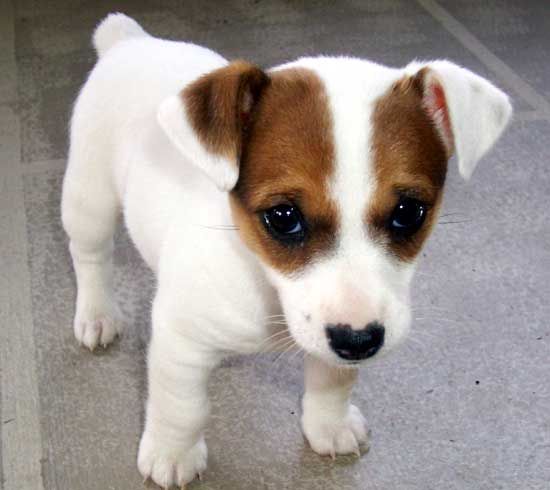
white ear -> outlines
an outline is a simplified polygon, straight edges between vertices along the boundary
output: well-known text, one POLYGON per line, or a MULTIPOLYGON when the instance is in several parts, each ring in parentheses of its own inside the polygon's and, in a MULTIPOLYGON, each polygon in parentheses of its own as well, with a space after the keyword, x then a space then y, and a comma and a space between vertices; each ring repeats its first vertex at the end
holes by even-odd
POLYGON ((450 155, 453 151, 457 154, 459 173, 467 180, 472 174, 478 162, 497 140, 509 122, 512 112, 512 108, 507 95, 483 78, 449 61, 442 60, 426 63, 413 62, 405 68, 407 73, 421 77, 424 96, 424 105, 435 124, 450 155))
POLYGON ((208 175, 221 190, 228 191, 234 188, 239 177, 239 161, 244 137, 252 111, 269 79, 261 69, 245 61, 236 61, 204 75, 184 88, 181 93, 167 98, 160 105, 157 115, 158 122, 173 144, 182 152, 184 156, 208 175))
POLYGON ((157 113, 158 122, 171 141, 186 158, 202 170, 217 186, 220 190, 225 191, 231 190, 237 182, 239 174, 237 164, 232 158, 215 153, 210 150, 201 142, 197 133, 192 127, 185 110, 183 98, 179 95, 169 97, 162 102, 157 113))

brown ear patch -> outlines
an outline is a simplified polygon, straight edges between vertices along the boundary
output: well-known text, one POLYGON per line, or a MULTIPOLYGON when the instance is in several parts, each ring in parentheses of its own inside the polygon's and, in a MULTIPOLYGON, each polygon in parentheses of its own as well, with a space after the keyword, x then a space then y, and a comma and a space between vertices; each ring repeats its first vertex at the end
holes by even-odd
POLYGON ((263 89, 270 82, 268 77, 259 67, 244 61, 235 61, 224 67, 204 75, 185 88, 181 95, 191 124, 202 144, 212 153, 227 157, 237 163, 240 155, 243 131, 245 130, 248 118, 263 89))
POLYGON ((406 261, 413 260, 419 252, 435 221, 441 201, 447 166, 448 154, 437 129, 423 103, 424 91, 422 75, 404 78, 396 82, 376 103, 372 121, 373 127, 372 144, 375 180, 375 190, 367 214, 367 222, 372 234, 400 259, 406 261), (428 206, 428 213, 424 224, 420 230, 405 240, 393 240, 387 228, 389 219, 401 195, 418 198, 428 206))
POLYGON ((331 115, 323 83, 314 72, 301 68, 293 68, 270 73, 270 84, 265 88, 252 116, 249 129, 244 140, 239 179, 230 197, 234 220, 245 243, 270 266, 286 274, 297 272, 321 254, 329 253, 334 244, 338 225, 336 205, 329 195, 328 185, 334 170, 334 149, 331 115), (262 220, 262 211, 276 205, 290 203, 299 207, 308 225, 304 243, 290 246, 283 244, 271 236, 266 229, 262 220))
POLYGON ((428 67, 423 67, 413 78, 413 83, 418 91, 422 98, 422 104, 433 125, 437 131, 445 147, 448 157, 450 157, 454 151, 454 137, 453 137, 449 111, 443 87, 436 73, 428 67))

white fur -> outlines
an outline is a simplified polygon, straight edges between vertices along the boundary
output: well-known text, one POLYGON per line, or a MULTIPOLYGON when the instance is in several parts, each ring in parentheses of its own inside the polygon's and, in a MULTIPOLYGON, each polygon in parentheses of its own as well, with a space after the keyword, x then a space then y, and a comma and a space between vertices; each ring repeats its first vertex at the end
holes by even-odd
POLYGON ((358 408, 350 403, 351 392, 357 377, 357 371, 352 369, 336 370, 332 368, 325 363, 312 357, 308 357, 305 362, 305 392, 302 402, 303 411, 302 420, 302 426, 305 434, 311 446, 318 454, 329 455, 334 458, 336 454, 355 454, 360 455, 360 446, 367 446, 368 442, 364 418, 358 408))
POLYGON ((506 95, 488 81, 468 70, 446 60, 440 60, 431 62, 413 62, 405 68, 405 73, 412 74, 425 66, 431 68, 436 74, 443 87, 448 107, 459 171, 463 178, 468 179, 472 174, 478 162, 493 145, 500 136, 510 120, 512 113, 512 107, 506 95))
POLYGON ((137 22, 123 14, 119 13, 109 14, 97 27, 93 35, 93 44, 99 57, 103 56, 110 48, 121 41, 124 41, 130 38, 134 38, 143 37, 148 35, 137 22))
POLYGON ((159 123, 173 143, 182 153, 188 161, 194 163, 210 177, 220 190, 225 191, 231 190, 236 184, 238 177, 238 169, 237 162, 232 161, 225 157, 215 155, 205 149, 196 136, 187 117, 181 98, 177 96, 172 96, 163 101, 158 112, 158 119, 159 123))
MULTIPOLYGON (((370 131, 373 102, 398 78, 421 67, 410 65, 404 70, 391 69, 360 60, 344 58, 307 58, 293 63, 316 71, 326 87, 333 119, 336 151, 336 175, 328 190, 338 205, 341 225, 336 252, 296 275, 284 275, 265 266, 242 243, 237 232, 222 227, 233 224, 226 193, 239 178, 236 164, 210 154, 193 133, 178 93, 200 75, 228 64, 222 57, 202 47, 152 38, 128 17, 118 14, 105 18, 93 37, 100 58, 77 99, 72 120, 69 162, 63 186, 62 219, 69 238, 78 287, 74 328, 77 339, 91 349, 111 342, 120 331, 120 315, 113 300, 112 239, 120 209, 134 243, 159 280, 152 315, 153 332, 149 355, 149 396, 145 426, 137 463, 142 474, 164 487, 188 482, 205 469, 207 453, 203 433, 208 413, 206 387, 209 374, 226 352, 253 352, 266 347, 270 336, 282 328, 269 318, 283 311, 294 341, 315 356, 307 362, 302 427, 314 450, 322 454, 354 453, 366 440, 364 421, 358 409, 348 402, 356 374, 354 369, 342 370, 327 344, 323 325, 332 322, 348 323, 358 328, 375 319, 386 325, 385 351, 397 344, 409 327, 408 287, 414 268, 388 257, 363 229, 363 216, 373 191, 370 131)), ((510 112, 506 96, 485 81, 447 62, 436 62, 432 65, 442 79, 450 106, 453 131, 462 173, 466 176, 502 131, 510 112)))

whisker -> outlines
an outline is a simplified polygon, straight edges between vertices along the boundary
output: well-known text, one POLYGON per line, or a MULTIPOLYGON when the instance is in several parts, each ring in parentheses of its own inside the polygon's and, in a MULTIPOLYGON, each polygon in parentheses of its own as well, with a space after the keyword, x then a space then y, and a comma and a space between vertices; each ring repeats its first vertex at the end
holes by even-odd
POLYGON ((417 317, 419 318, 414 318, 415 321, 425 322, 429 321, 434 322, 445 322, 453 324, 464 324, 464 321, 447 318, 429 317, 417 317))
POLYGON ((283 349, 292 344, 295 343, 295 342, 293 338, 289 336, 284 339, 279 340, 275 343, 271 345, 270 346, 271 349, 283 349))
POLYGON ((270 315, 264 318, 264 320, 270 319, 273 318, 283 318, 286 316, 283 314, 276 314, 274 315, 270 315))
POLYGON ((457 221, 452 221, 438 222, 439 225, 454 224, 467 223, 473 220, 455 220, 457 221))
POLYGON ((432 310, 453 313, 453 310, 446 308, 438 306, 432 305, 420 305, 418 306, 412 307, 411 310, 412 312, 421 311, 432 310))
POLYGON ((463 323, 459 320, 450 318, 433 316, 425 316, 423 317, 415 317, 415 320, 423 321, 424 320, 445 321, 449 321, 459 323, 463 323))
POLYGON ((264 343, 269 342, 280 336, 284 334, 289 334, 288 330, 281 330, 265 338, 259 345, 263 345, 264 343))
POLYGON ((239 230, 239 227, 232 225, 207 225, 197 224, 197 226, 198 226, 209 229, 219 230, 226 231, 230 231, 239 230))
POLYGON ((289 333, 288 330, 284 329, 273 333, 273 334, 265 338, 264 340, 268 341, 271 340, 276 337, 285 333, 287 334, 289 333))
POLYGON ((411 338, 416 338, 420 337, 425 336, 431 339, 438 340, 439 336, 431 332, 429 332, 425 330, 415 329, 413 333, 413 335, 411 335, 411 338))
POLYGON ((283 342, 292 338, 288 333, 289 332, 283 332, 287 334, 279 338, 273 338, 267 339, 267 341, 262 342, 262 346, 260 350, 260 352, 265 349, 269 350, 275 348, 278 344, 283 343, 283 342))
POLYGON ((299 349, 288 359, 289 364, 295 357, 296 359, 297 355, 303 352, 305 352, 303 348, 299 346, 298 345, 299 349))
POLYGON ((291 351, 296 345, 294 341, 287 347, 286 348, 275 360, 272 364, 272 365, 274 368, 283 356, 291 351))
POLYGON ((256 355, 273 351, 278 351, 279 349, 283 349, 294 342, 294 339, 289 335, 282 338, 276 340, 272 343, 267 343, 269 344, 264 345, 260 351, 258 351, 256 355))

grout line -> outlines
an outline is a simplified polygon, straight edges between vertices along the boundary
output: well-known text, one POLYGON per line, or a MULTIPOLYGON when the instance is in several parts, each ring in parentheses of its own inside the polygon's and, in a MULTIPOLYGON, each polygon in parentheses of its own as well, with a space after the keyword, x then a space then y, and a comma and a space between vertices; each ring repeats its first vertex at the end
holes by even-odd
POLYGON ((545 113, 550 113, 550 103, 546 98, 541 95, 509 66, 492 52, 461 23, 445 9, 438 4, 435 0, 416 0, 429 14, 442 24, 445 29, 452 35, 467 49, 473 54, 490 70, 498 77, 501 82, 521 96, 533 109, 540 110, 545 113))
POLYGON ((42 444, 39 417, 39 400, 33 327, 26 229, 26 219, 24 203, 22 175, 19 168, 19 160, 13 156, 13 148, 5 148, 19 144, 19 122, 17 117, 9 108, 0 109, 0 118, 9 123, 11 135, 11 145, 4 145, 6 130, 0 136, 0 158, 3 164, 0 168, 0 262, 0 314, 2 326, 0 333, 0 363, 2 370, 2 421, 14 419, 11 423, 2 425, 2 454, 4 490, 43 490, 41 471, 42 444))
MULTIPOLYGON (((42 443, 39 413, 39 396, 36 365, 36 353, 33 334, 32 308, 28 262, 26 219, 20 158, 20 119, 9 104, 1 104, 0 110, 0 219, 0 312, 1 422, 2 489, 7 490, 44 490, 41 472, 42 443)), ((3 53, 2 70, 8 72, 12 81, 17 80, 17 69, 14 57, 13 8, 11 0, 0 0, 0 49, 3 53)), ((11 98, 16 86, 12 86, 2 93, 11 98)))

